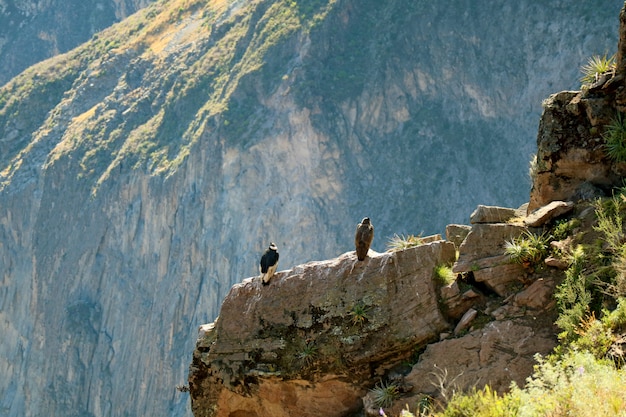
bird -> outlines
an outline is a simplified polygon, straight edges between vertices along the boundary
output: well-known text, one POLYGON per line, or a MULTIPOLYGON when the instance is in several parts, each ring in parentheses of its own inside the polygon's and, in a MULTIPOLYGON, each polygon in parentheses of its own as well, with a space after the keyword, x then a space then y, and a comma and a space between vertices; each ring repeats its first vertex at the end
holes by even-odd
POLYGON ((264 253, 261 258, 260 263, 260 268, 262 283, 264 285, 268 285, 270 280, 274 274, 276 270, 278 265, 279 255, 277 246, 272 242, 271 242, 268 248, 264 253))
POLYGON ((357 226, 356 230, 355 239, 355 244, 357 257, 359 261, 363 261, 366 257, 374 236, 374 228, 371 222, 369 217, 365 217, 357 226))

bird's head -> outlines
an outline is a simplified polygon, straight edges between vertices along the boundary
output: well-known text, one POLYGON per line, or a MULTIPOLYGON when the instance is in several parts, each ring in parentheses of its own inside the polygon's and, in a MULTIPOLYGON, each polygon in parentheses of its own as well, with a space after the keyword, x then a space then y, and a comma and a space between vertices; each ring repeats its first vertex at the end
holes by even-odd
POLYGON ((365 217, 361 222, 361 223, 366 225, 369 224, 370 224, 370 219, 369 217, 365 217))
POLYGON ((275 251, 277 251, 278 248, 277 247, 275 244, 276 243, 271 242, 269 246, 269 249, 275 251))

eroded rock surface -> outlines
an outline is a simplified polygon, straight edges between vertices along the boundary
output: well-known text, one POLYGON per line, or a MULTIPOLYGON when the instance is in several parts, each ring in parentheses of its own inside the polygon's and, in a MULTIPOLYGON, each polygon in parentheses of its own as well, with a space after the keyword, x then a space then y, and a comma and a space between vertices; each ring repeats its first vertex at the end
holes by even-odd
POLYGON ((362 407, 361 398, 368 390, 364 382, 379 379, 391 368, 411 355, 416 347, 438 339, 441 332, 450 329, 450 324, 440 312, 433 270, 437 264, 449 264, 455 260, 455 246, 450 242, 440 240, 402 251, 377 254, 370 250, 370 257, 359 263, 352 251, 332 260, 308 263, 277 274, 268 287, 263 287, 257 277, 247 279, 233 287, 224 301, 219 317, 212 326, 203 326, 190 370, 190 389, 194 416, 270 415, 278 417, 295 415, 294 406, 299 416, 340 416, 362 407))
POLYGON ((557 342, 554 333, 545 321, 539 321, 531 317, 520 319, 496 321, 489 323, 483 328, 475 330, 460 338, 448 339, 429 345, 409 374, 405 378, 406 383, 412 386, 416 397, 405 398, 403 403, 396 406, 399 411, 404 403, 413 404, 417 402, 417 397, 427 393, 435 398, 440 398, 444 394, 450 397, 456 391, 482 387, 488 385, 497 392, 504 392, 508 390, 512 381, 522 386, 526 377, 531 374, 535 363, 534 357, 535 353, 548 354, 557 342))
POLYGON ((319 416, 347 416, 364 409, 365 415, 377 415, 378 408, 373 404, 371 390, 375 383, 390 381, 402 388, 404 397, 393 405, 398 413, 405 403, 415 404, 423 394, 439 398, 455 390, 464 390, 488 384, 497 391, 507 391, 511 381, 522 383, 532 372, 535 353, 547 354, 557 342, 552 323, 554 279, 548 278, 521 285, 523 272, 500 255, 504 239, 527 230, 524 226, 496 223, 474 225, 460 248, 458 265, 489 264, 481 259, 498 259, 498 265, 482 269, 495 277, 485 284, 501 283, 507 291, 485 294, 466 280, 478 270, 463 270, 448 286, 439 281, 434 271, 437 265, 453 265, 456 245, 449 241, 437 240, 398 252, 377 253, 372 251, 364 262, 357 261, 353 251, 327 261, 311 262, 277 274, 268 287, 263 287, 258 277, 249 278, 234 286, 224 301, 219 318, 213 323, 201 326, 189 377, 194 416, 319 416), (407 368, 407 362, 415 359, 414 353, 424 349, 416 364, 407 368))
POLYGON ((623 82, 611 83, 612 78, 603 78, 604 84, 580 91, 565 91, 554 94, 544 101, 544 108, 538 130, 536 164, 533 174, 533 181, 528 209, 529 213, 555 200, 576 201, 585 200, 608 194, 613 187, 622 186, 622 179, 626 174, 626 164, 612 160, 607 156, 603 134, 618 112, 619 95, 623 94, 623 82))

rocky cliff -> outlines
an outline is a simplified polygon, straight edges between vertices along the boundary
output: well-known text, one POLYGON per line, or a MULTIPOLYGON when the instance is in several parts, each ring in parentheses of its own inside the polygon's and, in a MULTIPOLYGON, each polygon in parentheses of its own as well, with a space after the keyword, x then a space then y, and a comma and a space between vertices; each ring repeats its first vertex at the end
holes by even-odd
POLYGON ((193 371, 190 376, 194 416, 232 415, 315 416, 322 414, 344 415, 358 411, 360 407, 356 400, 365 394, 364 381, 409 357, 415 346, 431 341, 449 326, 437 307, 437 295, 432 275, 436 265, 453 263, 455 256, 455 244, 439 241, 397 253, 371 254, 365 263, 358 261, 353 253, 347 253, 333 260, 306 264, 280 273, 266 289, 256 277, 233 287, 223 303, 218 321, 203 330, 194 359, 193 371))
POLYGON ((184 383, 198 325, 213 321, 231 285, 255 274, 260 253, 272 239, 280 246, 282 270, 318 259, 332 259, 350 249, 355 221, 369 214, 378 232, 373 248, 380 251, 393 233, 437 233, 449 223, 465 223, 471 208, 483 203, 516 207, 528 199, 527 163, 533 151, 541 99, 557 88, 578 88, 578 68, 590 55, 614 49, 619 1, 598 8, 594 2, 555 1, 540 7, 529 1, 476 4, 402 1, 319 1, 303 3, 284 1, 177 1, 155 2, 76 49, 30 68, 0 88, 0 331, 0 411, 9 416, 62 415, 190 415, 187 395, 176 392, 175 385, 184 383))
POLYGON ((549 207, 538 223, 535 215, 526 218, 524 211, 481 206, 472 216, 472 228, 449 225, 449 239, 456 235, 450 230, 464 230, 455 242, 433 236, 408 249, 380 254, 370 252, 365 261, 358 261, 353 251, 329 261, 308 263, 280 273, 268 287, 262 285, 259 278, 252 278, 234 286, 224 301, 216 322, 201 327, 189 375, 189 385, 194 416, 319 416, 336 416, 379 415, 379 405, 371 395, 375 386, 394 386, 402 397, 384 407, 395 416, 408 404, 413 411, 421 398, 436 398, 456 390, 467 390, 488 384, 497 391, 506 391, 513 380, 521 385, 532 372, 535 354, 547 354, 556 344, 554 300, 551 295, 563 272, 557 269, 531 278, 520 264, 511 263, 504 253, 505 242, 529 231, 527 222, 540 226, 574 209, 571 203, 566 211, 549 207), (460 273, 448 282, 436 271, 454 265, 453 270, 460 273))
POLYGON ((612 188, 623 185, 623 179, 626 174, 626 162, 607 151, 610 127, 626 109, 626 88, 623 81, 626 75, 626 13, 623 9, 620 15, 619 41, 615 58, 616 66, 609 71, 596 74, 594 82, 579 91, 564 91, 553 95, 544 101, 544 110, 539 127, 539 132, 537 140, 538 150, 531 173, 533 180, 528 210, 532 211, 556 199, 566 199, 579 200, 609 194, 612 188))

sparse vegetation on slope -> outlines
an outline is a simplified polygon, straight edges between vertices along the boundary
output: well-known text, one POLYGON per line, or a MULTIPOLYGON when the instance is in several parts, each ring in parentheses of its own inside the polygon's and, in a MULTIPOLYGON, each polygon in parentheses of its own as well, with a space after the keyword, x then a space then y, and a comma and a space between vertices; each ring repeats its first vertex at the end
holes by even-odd
POLYGON ((0 156, 0 170, 7 184, 35 143, 45 138, 51 149, 48 165, 71 155, 78 163, 78 177, 91 183, 94 193, 120 164, 157 174, 173 172, 189 155, 190 150, 209 126, 219 130, 228 143, 237 143, 245 133, 260 131, 265 118, 257 95, 271 93, 283 79, 285 61, 291 59, 281 54, 272 54, 299 31, 306 32, 315 27, 333 7, 335 0, 321 0, 304 4, 290 0, 271 2, 255 1, 240 5, 219 1, 180 0, 169 2, 157 2, 109 29, 96 34, 89 42, 63 56, 38 64, 0 90, 0 126, 12 118, 24 120, 26 130, 38 132, 11 142, 12 148, 0 156), (54 137, 47 133, 55 126, 63 126, 66 119, 71 119, 65 131, 54 137), (261 84, 249 81, 250 75, 260 73, 261 84), (41 125, 47 126, 48 130, 36 129, 41 125))
POLYGON ((433 409, 421 412, 418 404, 410 405, 402 412, 401 417, 431 416, 446 417, 477 416, 486 417, 577 415, 575 416, 622 416, 626 408, 626 376, 624 351, 626 328, 626 236, 624 229, 626 214, 626 187, 616 191, 612 197, 599 199, 590 204, 595 213, 590 224, 583 228, 580 218, 562 219, 556 222, 541 236, 526 234, 506 244, 506 252, 516 261, 536 265, 548 254, 548 240, 557 240, 563 243, 550 248, 551 254, 566 259, 569 265, 555 294, 559 315, 556 323, 561 331, 559 335, 560 342, 553 354, 545 358, 538 356, 535 371, 522 388, 513 383, 509 393, 499 394, 488 386, 468 393, 456 392, 446 404, 435 403, 433 409), (530 256, 531 252, 542 252, 541 256, 530 256))

